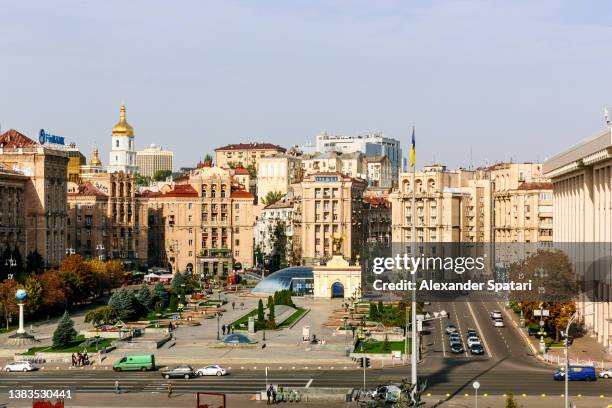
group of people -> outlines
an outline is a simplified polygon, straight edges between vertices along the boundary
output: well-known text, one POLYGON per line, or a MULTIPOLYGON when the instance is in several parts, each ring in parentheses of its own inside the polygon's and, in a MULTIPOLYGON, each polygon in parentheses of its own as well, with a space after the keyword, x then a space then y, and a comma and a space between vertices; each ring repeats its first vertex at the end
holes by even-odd
POLYGON ((222 325, 222 331, 223 335, 234 333, 234 329, 232 325, 231 324, 229 325, 222 325))
POLYGON ((90 365, 89 354, 85 351, 84 353, 79 352, 75 353, 72 354, 72 365, 73 367, 90 365))
POLYGON ((267 397, 267 403, 268 405, 272 404, 276 404, 277 394, 276 387, 275 389, 274 385, 270 384, 266 391, 267 397))

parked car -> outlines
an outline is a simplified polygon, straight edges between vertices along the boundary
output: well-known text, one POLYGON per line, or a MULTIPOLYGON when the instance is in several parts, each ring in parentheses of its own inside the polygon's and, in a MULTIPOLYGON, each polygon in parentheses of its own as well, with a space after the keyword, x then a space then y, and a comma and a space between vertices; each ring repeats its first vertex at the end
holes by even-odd
POLYGON ((455 333, 457 332, 457 328, 454 324, 450 323, 448 325, 447 323, 446 332, 448 334, 455 333))
POLYGON ((451 345, 451 352, 454 353, 463 353, 464 351, 463 345, 460 343, 456 343, 451 345))
POLYGON ((495 319, 494 322, 494 327, 505 327, 504 323, 502 319, 495 319))
POLYGON ((612 368, 606 370, 602 370, 599 374, 599 377, 607 379, 612 378, 612 368))
POLYGON ((502 319, 502 315, 500 311, 496 310, 495 310, 490 314, 492 319, 502 319))
POLYGON ((218 365, 209 365, 207 366, 196 370, 196 375, 199 376, 222 376, 227 375, 227 371, 222 366, 218 365))
POLYGON ((481 345, 481 342, 479 338, 475 336, 470 336, 472 337, 468 337, 467 341, 468 347, 471 347, 473 345, 481 345))
POLYGON ((473 345, 468 348, 470 348, 470 352, 473 354, 479 355, 484 354, 484 350, 480 344, 473 344, 473 345))
POLYGON ((529 336, 536 336, 539 331, 539 328, 535 327, 528 327, 527 330, 529 336))
POLYGON ((140 371, 155 370, 155 359, 154 355, 150 354, 146 354, 144 355, 127 355, 121 358, 120 360, 113 364, 113 371, 140 371))
POLYGON ((196 374, 192 367, 188 365, 179 365, 162 371, 161 374, 165 379, 176 378, 183 378, 188 379, 194 377, 196 374))
MULTIPOLYGON (((571 381, 593 381, 597 380, 594 366, 581 366, 573 365, 569 367, 569 374, 568 379, 571 381)), ((559 381, 564 380, 565 376, 565 372, 564 368, 562 368, 558 370, 553 374, 553 379, 559 381)))
POLYGON ((21 371, 22 372, 34 371, 36 369, 35 367, 31 362, 27 361, 17 361, 8 364, 4 366, 4 370, 7 372, 21 371))

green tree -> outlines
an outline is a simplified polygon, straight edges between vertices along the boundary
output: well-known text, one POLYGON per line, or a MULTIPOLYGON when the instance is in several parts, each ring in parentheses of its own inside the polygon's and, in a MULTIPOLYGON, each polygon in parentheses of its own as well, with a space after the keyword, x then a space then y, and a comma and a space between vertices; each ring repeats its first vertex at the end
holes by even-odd
POLYGON ((74 327, 74 323, 66 310, 64 314, 61 318, 55 331, 54 331, 52 340, 53 342, 53 348, 59 349, 69 347, 76 337, 77 333, 74 327))
POLYGON ((250 180, 251 179, 256 179, 257 177, 257 171, 255 166, 251 164, 246 168, 249 173, 250 180))
POLYGON ((379 318, 383 318, 385 314, 385 310, 384 303, 381 301, 379 301, 378 304, 378 314, 379 318))
POLYGON ((270 329, 274 329, 276 328, 275 317, 275 305, 273 300, 270 296, 271 303, 268 304, 268 310, 269 308, 267 327, 270 329))
POLYGON ((162 310, 165 306, 166 307, 169 295, 165 288, 164 288, 163 284, 159 283, 157 283, 153 288, 152 298, 154 303, 157 304, 161 304, 161 305, 162 310))
POLYGON ((154 173, 153 178, 154 181, 164 181, 173 174, 171 170, 159 170, 154 173))
POLYGON ((206 163, 207 163, 207 162, 212 164, 213 162, 213 156, 210 154, 206 154, 204 157, 203 162, 206 163))
POLYGON ((44 259, 36 249, 32 252, 29 252, 26 257, 26 273, 41 273, 44 269, 44 259))
POLYGON ((128 321, 133 319, 137 317, 137 302, 133 293, 125 288, 120 288, 119 290, 115 291, 109 300, 108 305, 112 307, 116 310, 118 318, 124 321, 128 321))
POLYGON ((258 322, 262 322, 265 321, 264 307, 262 299, 259 299, 257 313, 257 318, 258 322))
POLYGON ((169 310, 172 312, 176 312, 178 309, 178 305, 179 301, 177 295, 174 293, 172 293, 170 297, 169 306, 169 310))
POLYGON ((374 321, 378 319, 378 310, 375 304, 374 303, 370 303, 369 306, 369 318, 374 321))
POLYGON ((26 311, 31 315, 35 315, 40 308, 41 304, 41 299, 43 292, 43 288, 41 283, 36 275, 29 275, 26 279, 24 285, 27 292, 26 307, 26 311))
POLYGON ((263 204, 268 205, 270 205, 275 203, 279 201, 284 195, 284 194, 279 191, 269 191, 266 195, 262 200, 263 204))
POLYGON ((139 173, 135 173, 137 174, 134 174, 134 181, 137 186, 148 186, 151 180, 148 176, 145 176, 139 173))
POLYGON ((176 272, 171 282, 171 286, 174 291, 178 293, 180 288, 181 288, 181 285, 186 285, 187 283, 186 275, 179 272, 176 272))
POLYGON ((143 286, 135 295, 136 299, 139 303, 146 311, 150 311, 153 307, 153 301, 151 293, 147 286, 143 286))
POLYGON ((97 326, 101 324, 111 324, 117 321, 117 312, 113 306, 102 306, 88 312, 85 316, 85 323, 92 323, 93 326, 97 326))

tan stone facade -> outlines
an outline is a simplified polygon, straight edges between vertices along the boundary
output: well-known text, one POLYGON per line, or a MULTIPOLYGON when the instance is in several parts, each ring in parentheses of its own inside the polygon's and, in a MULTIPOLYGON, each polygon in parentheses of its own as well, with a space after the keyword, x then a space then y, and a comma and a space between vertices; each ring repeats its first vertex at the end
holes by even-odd
POLYGON ((74 143, 69 146, 67 150, 68 154, 67 178, 69 182, 80 183, 81 179, 81 166, 86 165, 86 159, 84 155, 80 152, 74 143))
MULTIPOLYGON (((553 236, 555 242, 586 243, 597 243, 609 246, 612 241, 612 130, 609 128, 593 137, 545 161, 543 170, 547 178, 551 178, 553 186, 553 236)), ((598 341, 610 352, 612 352, 612 302, 596 302, 583 296, 578 301, 577 306, 581 321, 587 330, 596 336, 598 341)), ((595 294, 600 294, 602 298, 608 299, 612 298, 612 285, 604 281, 595 288, 595 294)), ((577 257, 578 272, 583 273, 587 271, 580 270, 581 258, 577 257)), ((588 271, 602 274, 609 277, 609 271, 588 271)))
POLYGON ((137 152, 136 153, 136 165, 138 168, 138 173, 144 176, 152 178, 158 171, 166 170, 171 171, 173 170, 173 152, 164 150, 160 147, 153 145, 137 152))
POLYGON ((23 257, 26 247, 26 221, 25 204, 24 200, 26 185, 28 178, 21 173, 9 170, 0 165, 0 251, 4 251, 7 247, 11 250, 18 249, 23 257))
POLYGON ((26 254, 36 249, 42 256, 48 266, 58 265, 65 255, 65 231, 67 214, 66 209, 66 186, 68 155, 65 149, 45 146, 41 145, 20 133, 11 129, 0 136, 0 162, 5 168, 23 173, 28 179, 25 185, 23 200, 26 220, 25 249, 26 254))
POLYGON ((277 155, 265 157, 258 159, 257 188, 257 194, 259 202, 270 192, 277 191, 283 194, 288 194, 291 184, 301 181, 301 161, 299 157, 285 154, 277 154, 277 155))
POLYGON ((306 262, 317 262, 323 259, 328 259, 332 254, 333 238, 342 238, 340 254, 348 259, 356 260, 362 249, 364 234, 363 216, 364 212, 363 193, 367 186, 366 182, 335 172, 322 172, 306 176, 302 182, 294 187, 295 200, 299 205, 295 215, 300 220, 300 244, 302 255, 306 262))
POLYGON ((240 164, 246 168, 251 165, 257 167, 257 163, 258 159, 274 155, 281 153, 285 153, 286 149, 270 143, 242 143, 240 144, 232 144, 215 149, 215 165, 224 168, 229 168, 231 164, 236 166, 240 164))

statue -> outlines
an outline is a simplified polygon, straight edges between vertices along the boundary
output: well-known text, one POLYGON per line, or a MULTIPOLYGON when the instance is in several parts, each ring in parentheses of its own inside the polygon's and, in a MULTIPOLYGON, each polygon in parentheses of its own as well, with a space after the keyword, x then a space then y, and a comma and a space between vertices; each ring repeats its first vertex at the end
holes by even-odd
POLYGON ((343 237, 332 237, 332 255, 342 255, 342 249, 343 237))

